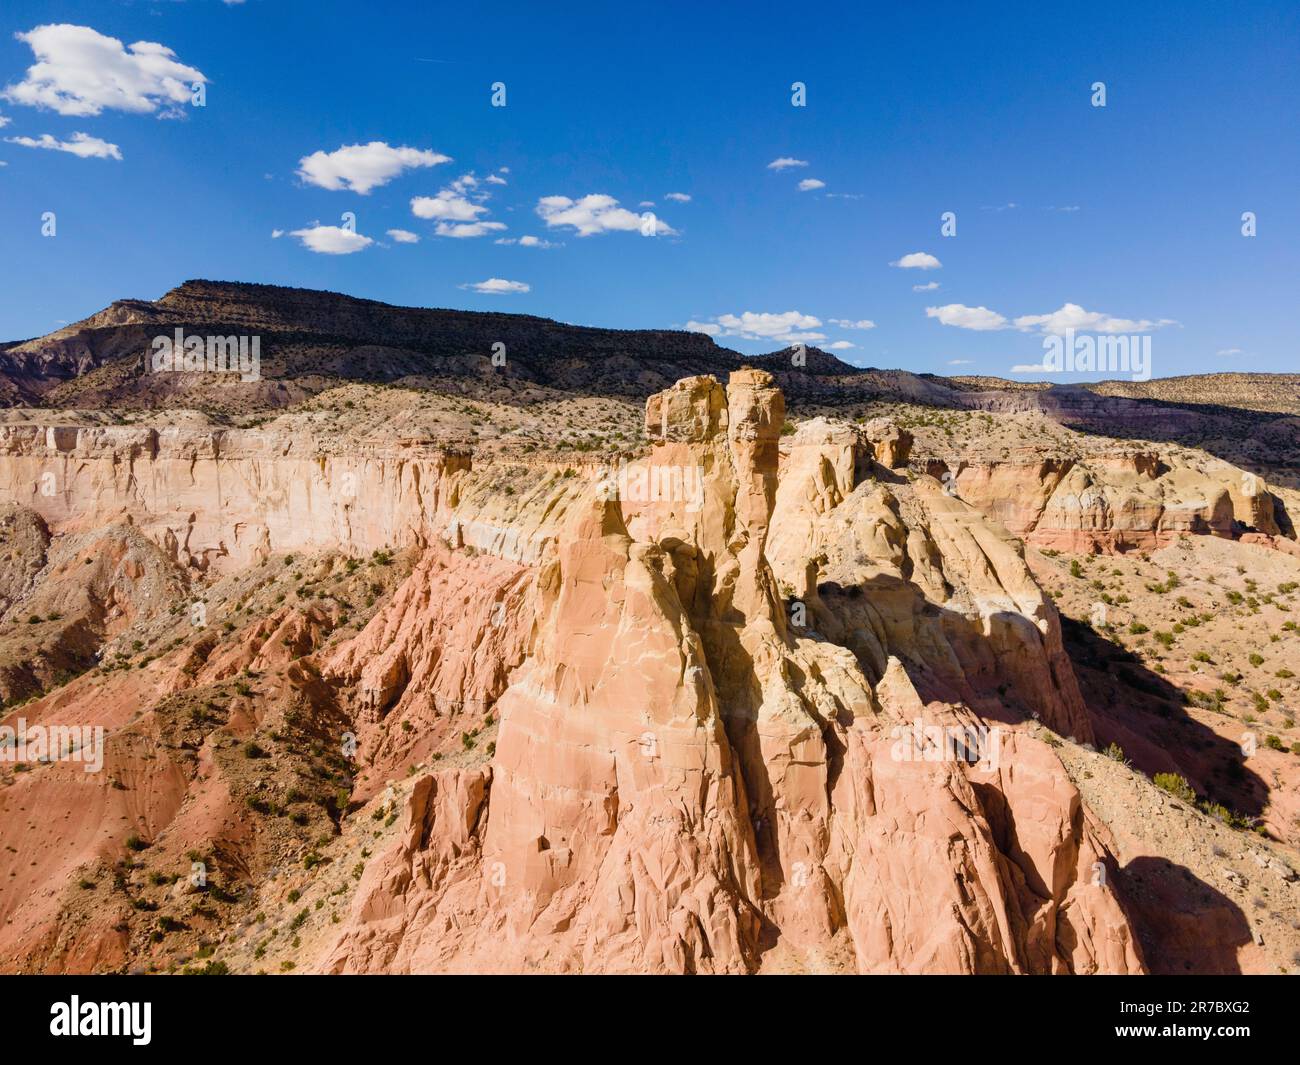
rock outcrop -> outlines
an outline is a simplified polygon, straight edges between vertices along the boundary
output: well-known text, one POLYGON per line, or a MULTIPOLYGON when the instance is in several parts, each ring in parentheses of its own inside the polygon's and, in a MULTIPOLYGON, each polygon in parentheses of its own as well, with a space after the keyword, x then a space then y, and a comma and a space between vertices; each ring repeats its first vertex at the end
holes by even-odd
POLYGON ((1276 500, 1261 477, 1225 462, 1196 460, 1148 451, 1116 450, 1089 456, 1083 460, 1027 453, 1009 460, 963 462, 950 472, 942 463, 934 472, 948 474, 953 493, 1004 524, 1014 534, 1039 547, 1077 553, 1159 549, 1183 535, 1211 535, 1227 538, 1252 537, 1285 538, 1275 507, 1276 500))
POLYGON ((735 372, 726 390, 712 378, 690 378, 649 400, 646 419, 656 446, 645 463, 589 486, 537 566, 529 610, 536 619, 524 659, 495 703, 501 726, 490 768, 441 770, 418 780, 408 801, 405 834, 367 868, 351 914, 318 963, 324 971, 527 971, 746 972, 758 970, 774 943, 807 958, 826 957, 845 944, 861 972, 1135 972, 1143 967, 1120 900, 1106 884, 1107 850, 1053 752, 1029 727, 991 727, 964 698, 992 707, 983 687, 998 675, 1014 676, 1058 727, 1086 728, 1053 641, 1053 619, 1009 540, 935 483, 918 489, 860 479, 882 453, 829 425, 807 429, 781 471, 782 396, 766 372, 735 372), (777 577, 808 544, 825 545, 797 585, 808 613, 796 624, 777 577), (957 592, 943 565, 978 559, 978 582, 957 592), (845 608, 851 587, 877 612, 870 620, 845 608), (960 744, 912 742, 935 728, 960 744), (857 582, 831 595, 822 576, 857 582), (953 702, 933 697, 946 677, 953 702), (985 661, 969 650, 984 639, 985 661))

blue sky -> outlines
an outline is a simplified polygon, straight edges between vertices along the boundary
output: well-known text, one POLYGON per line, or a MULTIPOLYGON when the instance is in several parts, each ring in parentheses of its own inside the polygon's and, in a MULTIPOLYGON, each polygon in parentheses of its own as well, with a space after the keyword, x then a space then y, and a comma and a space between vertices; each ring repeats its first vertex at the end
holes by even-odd
POLYGON ((1300 251, 1299 4, 1155 4, 1003 5, 633 4, 427 4, 193 0, 66 2, 7 0, 0 19, 0 338, 37 336, 123 297, 154 298, 190 276, 316 287, 407 305, 521 311, 589 325, 705 328, 727 345, 755 354, 803 337, 859 365, 1006 376, 1041 359, 1044 333, 1074 322, 1094 331, 1151 331, 1155 376, 1224 370, 1295 371, 1300 251), (361 240, 311 228, 338 226, 345 211, 370 243, 347 255, 308 248, 361 240), (206 107, 175 99, 176 65, 202 75, 206 107), (647 238, 630 218, 649 210, 670 230, 647 238), (528 290, 489 294, 467 287, 494 279, 528 290), (929 270, 895 265, 918 253, 942 264, 929 270), (956 212, 957 236, 940 236, 943 212, 956 212), (57 236, 41 236, 41 215, 55 212, 57 236), (1256 213, 1258 235, 1241 235, 1244 211, 1256 213), (793 82, 806 84, 806 107, 791 106, 793 82), (506 84, 506 107, 491 106, 493 82, 506 84), (1095 81, 1106 83, 1106 107, 1091 106, 1095 81), (377 145, 353 157, 332 154, 349 145, 377 145))

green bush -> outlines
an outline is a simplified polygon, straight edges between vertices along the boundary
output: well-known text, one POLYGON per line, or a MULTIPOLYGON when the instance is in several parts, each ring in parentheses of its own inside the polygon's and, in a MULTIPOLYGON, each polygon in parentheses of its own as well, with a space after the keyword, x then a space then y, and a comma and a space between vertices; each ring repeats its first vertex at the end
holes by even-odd
POLYGON ((1187 780, 1182 775, 1171 773, 1157 773, 1152 780, 1159 787, 1175 797, 1189 804, 1195 804, 1196 794, 1187 780))

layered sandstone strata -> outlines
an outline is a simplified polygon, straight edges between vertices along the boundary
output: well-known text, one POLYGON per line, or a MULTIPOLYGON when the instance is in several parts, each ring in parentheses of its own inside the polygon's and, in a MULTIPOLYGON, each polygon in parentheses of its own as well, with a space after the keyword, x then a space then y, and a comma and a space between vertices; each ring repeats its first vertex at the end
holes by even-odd
MULTIPOLYGON (((915 489, 874 461, 891 455, 830 426, 809 430, 781 471, 782 396, 763 371, 741 371, 724 388, 710 377, 687 379, 649 401, 647 484, 700 487, 625 500, 616 478, 559 492, 566 518, 559 536, 546 535, 527 606, 532 622, 525 656, 495 703, 501 729, 491 765, 429 774, 410 793, 404 837, 367 867, 351 914, 319 964, 326 971, 485 970, 739 972, 756 970, 773 941, 805 956, 827 956, 844 944, 862 972, 1133 972, 1143 967, 1119 899, 1109 886, 1107 850, 1050 747, 1026 731, 998 732, 1000 761, 913 756, 899 738, 919 723, 962 730, 988 728, 970 703, 994 677, 1016 678, 1043 717, 1061 728, 1086 729, 1053 621, 1009 538, 934 483, 915 489), (822 578, 839 579, 875 611, 870 616, 849 610, 822 578), (780 587, 777 568, 786 570, 802 599, 793 604, 780 587), (812 564, 796 573, 794 560, 811 545, 812 564), (978 574, 957 582, 959 565, 978 574)), ((985 698, 1010 719, 1027 709, 985 698)))
POLYGON ((0 502, 20 504, 38 513, 57 533, 93 529, 120 520, 130 520, 185 567, 229 571, 253 564, 274 553, 335 547, 360 552, 427 542, 434 534, 429 520, 441 510, 448 476, 469 467, 469 458, 429 445, 334 448, 302 435, 270 433, 254 429, 225 431, 120 427, 45 427, 0 426, 0 502))
POLYGON ((1029 452, 1005 461, 961 462, 952 471, 943 465, 934 472, 948 474, 954 493, 1004 524, 1013 533, 1040 547, 1074 552, 1152 549, 1166 546, 1182 535, 1211 535, 1230 538, 1246 535, 1283 538, 1273 495, 1258 475, 1223 462, 1146 451, 1114 450, 1079 459, 1044 456, 1029 452))

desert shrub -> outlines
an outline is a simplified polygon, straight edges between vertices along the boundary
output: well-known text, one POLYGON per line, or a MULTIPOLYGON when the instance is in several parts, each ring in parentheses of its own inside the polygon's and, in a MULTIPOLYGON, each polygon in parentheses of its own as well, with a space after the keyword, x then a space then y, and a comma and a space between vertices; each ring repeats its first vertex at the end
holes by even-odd
POLYGON ((1159 787, 1175 797, 1190 804, 1194 804, 1196 799, 1195 793, 1188 781, 1181 774, 1169 773, 1157 773, 1152 780, 1159 787))

